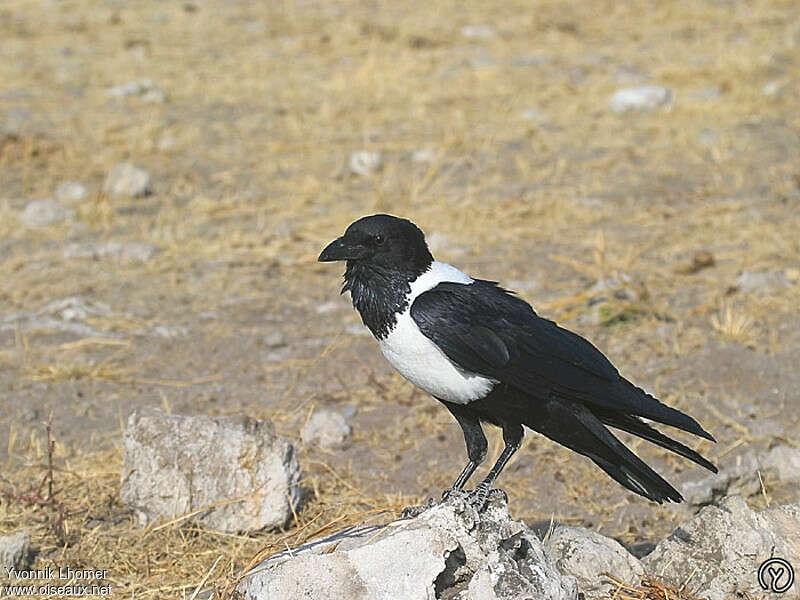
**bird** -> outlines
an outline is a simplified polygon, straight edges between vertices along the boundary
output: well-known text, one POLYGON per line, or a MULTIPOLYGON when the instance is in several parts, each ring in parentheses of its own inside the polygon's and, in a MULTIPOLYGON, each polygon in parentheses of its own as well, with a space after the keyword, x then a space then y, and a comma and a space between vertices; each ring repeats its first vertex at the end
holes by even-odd
POLYGON ((693 417, 667 405, 624 378, 606 356, 588 340, 537 314, 528 302, 493 281, 472 278, 454 266, 434 260, 421 229, 407 219, 385 214, 376 214, 357 219, 319 254, 319 262, 345 261, 343 294, 349 291, 353 305, 389 363, 406 379, 442 403, 462 428, 469 460, 451 487, 442 495, 465 494, 472 504, 482 508, 493 491, 494 483, 513 454, 520 448, 526 427, 584 456, 627 489, 657 503, 683 501, 681 494, 616 437, 609 428, 627 432, 668 450, 716 473, 717 467, 694 450, 654 428, 653 423, 669 426, 711 441, 716 441, 693 417), (488 446, 482 424, 501 427, 504 447, 487 476, 469 493, 463 488, 486 458, 488 446))

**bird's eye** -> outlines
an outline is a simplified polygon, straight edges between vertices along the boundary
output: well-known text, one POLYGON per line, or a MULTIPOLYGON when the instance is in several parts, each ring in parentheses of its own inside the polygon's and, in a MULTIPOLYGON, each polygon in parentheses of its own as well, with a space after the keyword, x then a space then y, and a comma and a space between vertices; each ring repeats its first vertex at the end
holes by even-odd
POLYGON ((379 246, 383 244, 385 240, 383 236, 379 234, 378 234, 374 236, 374 243, 379 246))

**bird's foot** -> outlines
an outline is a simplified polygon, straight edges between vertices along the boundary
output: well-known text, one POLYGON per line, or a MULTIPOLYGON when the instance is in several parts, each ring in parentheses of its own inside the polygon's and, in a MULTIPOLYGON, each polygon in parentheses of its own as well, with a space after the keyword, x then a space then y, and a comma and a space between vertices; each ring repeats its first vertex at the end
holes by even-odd
POLYGON ((420 505, 412 506, 407 507, 403 509, 402 514, 402 518, 414 518, 430 508, 436 505, 437 503, 433 498, 429 498, 420 505))
POLYGON ((504 503, 508 504, 508 496, 504 490, 496 488, 492 488, 486 482, 482 482, 473 490, 467 493, 467 498, 469 503, 479 512, 485 508, 488 500, 495 496, 498 496, 502 498, 504 503))

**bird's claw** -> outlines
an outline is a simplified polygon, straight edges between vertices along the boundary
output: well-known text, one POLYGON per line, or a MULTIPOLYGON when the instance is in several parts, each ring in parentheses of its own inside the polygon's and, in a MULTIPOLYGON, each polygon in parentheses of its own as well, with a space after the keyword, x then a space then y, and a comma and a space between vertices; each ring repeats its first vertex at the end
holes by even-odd
POLYGON ((488 498, 490 489, 488 485, 481 483, 468 493, 467 497, 468 501, 476 510, 481 511, 485 505, 488 498))
POLYGON ((484 509, 489 499, 494 496, 501 496, 506 505, 508 502, 508 496, 504 490, 496 488, 492 488, 487 484, 481 483, 473 490, 468 493, 467 496, 468 501, 473 508, 480 512, 484 509))
POLYGON ((402 514, 402 518, 413 518, 419 515, 430 508, 436 505, 437 503, 433 498, 429 498, 420 505, 412 506, 407 507, 403 509, 402 514))

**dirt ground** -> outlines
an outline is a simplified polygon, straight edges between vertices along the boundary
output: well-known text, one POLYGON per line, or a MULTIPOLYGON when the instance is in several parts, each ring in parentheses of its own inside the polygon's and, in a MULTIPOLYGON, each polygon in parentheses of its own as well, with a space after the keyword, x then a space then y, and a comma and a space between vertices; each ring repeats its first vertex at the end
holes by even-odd
MULTIPOLYGON (((112 564, 112 584, 123 595, 169 598, 191 593, 219 556, 225 556, 207 581, 220 589, 256 554, 304 539, 322 524, 393 518, 398 508, 437 493, 453 481, 466 459, 460 430, 445 410, 390 369, 340 290, 342 266, 315 263, 319 250, 361 215, 384 211, 410 218, 427 232, 435 256, 477 277, 499 280, 532 303, 538 312, 593 340, 631 380, 696 417, 717 437, 717 445, 677 435, 722 466, 735 463, 746 451, 800 440, 800 110, 800 16, 795 2, 472 2, 407 3, 329 2, 7 0, 0 5, 0 435, 1 463, 0 533, 29 528, 41 563, 112 564), (132 409, 158 406, 175 413, 246 414, 275 421, 279 432, 295 440, 314 409, 355 407, 350 439, 335 452, 299 446, 308 486, 316 491, 289 530, 228 538, 179 525, 140 533, 119 500, 122 430, 132 409), (29 229, 21 218, 28 201, 53 197, 59 183, 81 180, 89 192, 62 224, 29 229), (142 198, 109 197, 101 191, 106 174, 123 159, 150 172, 152 193, 142 198), (43 421, 51 414, 55 440, 55 482, 67 509, 66 529, 53 527, 55 506, 31 498, 47 469, 43 421), (618 88, 664 85, 673 99, 655 110, 616 114, 607 101, 618 88), (109 242, 152 246, 153 257, 80 257, 68 249, 109 242), (381 152, 383 169, 357 176, 347 166, 352 151, 381 152), (112 86, 149 78, 157 93, 112 96, 112 86)), ((654 505, 623 490, 588 461, 531 434, 499 482, 510 497, 512 514, 531 522, 556 520, 588 526, 629 543, 658 540, 688 515, 684 507, 654 505)), ((704 477, 702 470, 639 441, 631 445, 674 484, 704 477)), ((767 480, 756 505, 779 501, 792 493, 767 480)), ((492 458, 502 442, 492 433, 492 458)))

